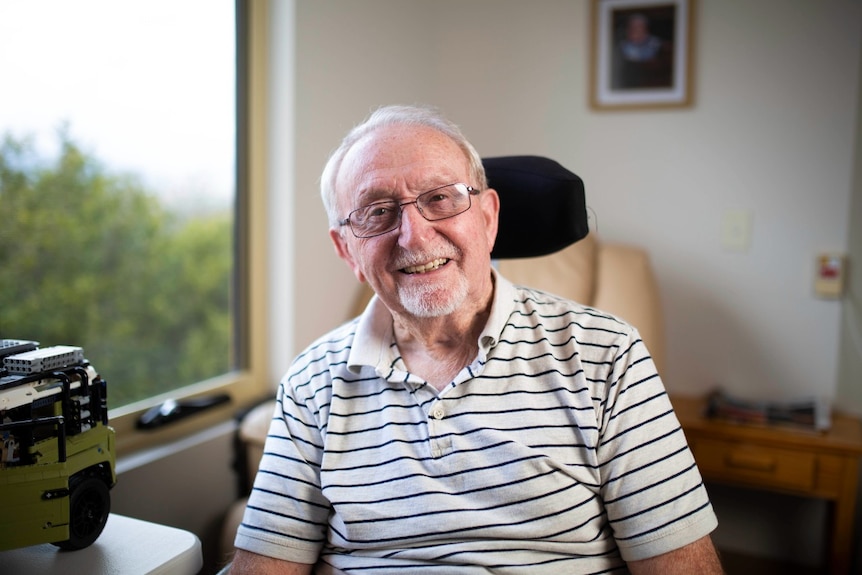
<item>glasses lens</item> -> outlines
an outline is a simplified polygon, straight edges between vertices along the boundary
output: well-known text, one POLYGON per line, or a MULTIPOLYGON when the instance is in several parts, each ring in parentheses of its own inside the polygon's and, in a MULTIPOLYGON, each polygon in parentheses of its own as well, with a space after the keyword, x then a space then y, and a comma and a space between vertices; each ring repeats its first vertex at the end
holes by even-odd
POLYGON ((396 227, 398 220, 400 208, 397 202, 393 201, 384 201, 365 206, 352 212, 349 217, 351 228, 358 237, 369 237, 387 232, 396 227))
POLYGON ((470 206, 470 196, 467 186, 463 184, 451 184, 424 193, 417 197, 417 203, 423 216, 427 219, 433 221, 452 217, 466 211, 470 206))
MULTIPOLYGON (((398 227, 402 208, 412 202, 401 203, 394 200, 387 200, 368 205, 357 209, 350 213, 345 223, 349 224, 354 235, 360 238, 368 238, 386 233, 398 227)), ((460 214, 470 208, 471 204, 470 194, 471 190, 467 185, 459 183, 439 187, 421 194, 416 198, 415 203, 422 216, 429 221, 434 221, 449 218, 460 214)))

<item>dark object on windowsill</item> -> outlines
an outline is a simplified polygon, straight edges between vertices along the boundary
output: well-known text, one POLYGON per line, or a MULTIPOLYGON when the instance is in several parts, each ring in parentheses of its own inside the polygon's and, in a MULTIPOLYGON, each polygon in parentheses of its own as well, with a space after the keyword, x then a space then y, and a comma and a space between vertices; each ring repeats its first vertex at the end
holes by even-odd
POLYGON ((230 402, 230 397, 227 393, 218 395, 182 400, 169 399, 162 403, 146 411, 138 420, 136 427, 142 430, 152 430, 167 424, 225 403, 230 402))

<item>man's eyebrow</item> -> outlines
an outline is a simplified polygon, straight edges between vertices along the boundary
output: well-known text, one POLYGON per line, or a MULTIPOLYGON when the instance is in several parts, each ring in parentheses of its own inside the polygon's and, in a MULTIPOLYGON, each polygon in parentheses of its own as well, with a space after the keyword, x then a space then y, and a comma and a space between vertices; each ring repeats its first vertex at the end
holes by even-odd
MULTIPOLYGON (((400 196, 398 192, 385 188, 380 188, 370 187, 364 190, 359 190, 357 195, 358 205, 363 206, 382 201, 391 200, 399 200, 400 196)), ((412 190, 412 194, 416 196, 429 191, 458 182, 454 180, 435 178, 432 179, 424 180, 416 190, 412 190)))
POLYGON ((390 190, 379 188, 372 188, 359 191, 357 197, 358 205, 366 205, 377 202, 396 199, 396 193, 390 190))

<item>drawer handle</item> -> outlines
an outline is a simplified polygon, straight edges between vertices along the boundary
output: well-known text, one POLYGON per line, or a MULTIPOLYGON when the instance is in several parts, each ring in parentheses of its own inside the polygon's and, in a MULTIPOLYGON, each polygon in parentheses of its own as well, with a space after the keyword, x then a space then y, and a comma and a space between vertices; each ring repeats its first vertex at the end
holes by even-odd
POLYGON ((767 472, 775 470, 776 464, 775 458, 761 455, 745 453, 730 453, 726 458, 726 464, 731 467, 767 472))

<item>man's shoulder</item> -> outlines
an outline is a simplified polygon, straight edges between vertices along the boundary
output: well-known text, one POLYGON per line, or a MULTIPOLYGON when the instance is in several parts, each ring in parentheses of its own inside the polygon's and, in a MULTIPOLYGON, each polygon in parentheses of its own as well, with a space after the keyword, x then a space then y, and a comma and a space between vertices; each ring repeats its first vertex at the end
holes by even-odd
POLYGON ((523 286, 515 286, 515 297, 513 315, 527 318, 538 325, 553 326, 565 325, 578 326, 591 329, 602 329, 617 333, 629 335, 635 328, 622 318, 600 309, 583 304, 549 292, 523 286))
POLYGON ((359 318, 354 318, 319 337, 310 344, 301 352, 297 355, 287 375, 294 376, 307 370, 312 366, 323 363, 337 365, 346 362, 355 338, 359 318))

